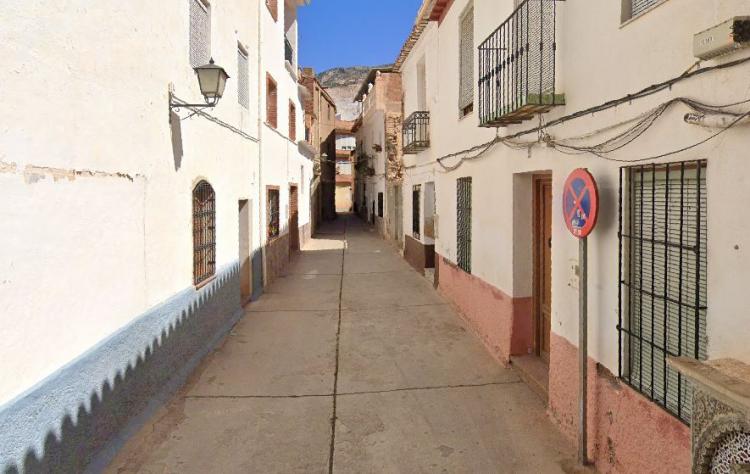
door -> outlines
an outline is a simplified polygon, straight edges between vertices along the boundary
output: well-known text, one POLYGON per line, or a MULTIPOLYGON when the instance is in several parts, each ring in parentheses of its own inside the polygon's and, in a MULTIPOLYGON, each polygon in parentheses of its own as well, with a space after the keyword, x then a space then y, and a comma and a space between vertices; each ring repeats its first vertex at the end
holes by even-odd
POLYGON ((252 294, 252 270, 251 251, 252 247, 251 236, 251 207, 248 200, 239 200, 238 205, 239 233, 238 239, 239 245, 238 253, 240 269, 240 277, 241 299, 243 304, 247 303, 251 298, 252 294))
POLYGON ((298 190, 297 186, 292 185, 290 188, 290 207, 289 218, 290 240, 290 253, 299 250, 300 246, 299 241, 299 233, 298 190))
POLYGON ((535 344, 536 352, 545 362, 549 363, 551 323, 551 272, 552 228, 552 181, 549 175, 534 176, 534 294, 534 310, 536 331, 535 338, 535 344))

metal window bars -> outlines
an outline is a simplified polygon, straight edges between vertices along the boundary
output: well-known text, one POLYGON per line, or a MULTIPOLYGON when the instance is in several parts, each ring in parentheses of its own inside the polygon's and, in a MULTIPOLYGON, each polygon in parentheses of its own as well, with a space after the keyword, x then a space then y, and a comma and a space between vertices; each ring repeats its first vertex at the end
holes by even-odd
POLYGON ((267 217, 268 221, 267 226, 267 234, 269 239, 277 238, 280 234, 280 221, 279 210, 280 206, 279 199, 279 189, 268 189, 267 194, 267 217))
POLYGON ((412 229, 413 237, 418 240, 421 238, 420 229, 420 212, 421 190, 421 185, 414 185, 412 193, 412 229))
POLYGON ((216 261, 216 225, 215 194, 213 189, 207 181, 200 181, 193 190, 193 246, 194 284, 198 285, 212 277, 215 273, 216 261))
POLYGON ((556 92, 556 36, 557 0, 523 0, 512 13, 479 47, 479 94, 480 126, 491 127, 520 123, 531 118, 536 114, 549 111, 552 107, 565 104, 564 95, 556 92))
POLYGON ((285 60, 289 62, 290 64, 294 65, 294 52, 293 48, 289 39, 285 37, 284 39, 285 51, 285 60))
POLYGON ((429 148, 430 144, 430 112, 426 111, 415 111, 405 121, 403 127, 403 152, 406 154, 414 153, 429 148))
POLYGON ((471 273, 471 257, 472 235, 472 177, 457 178, 457 265, 467 273, 471 273))
POLYGON ((666 365, 667 356, 687 356, 703 360, 707 358, 706 316, 707 308, 707 221, 706 160, 646 165, 621 168, 619 184, 620 193, 619 216, 619 267, 618 320, 619 376, 629 385, 686 423, 691 421, 692 389, 679 373, 666 365))
POLYGON ((377 198, 377 208, 378 212, 377 215, 382 218, 384 213, 384 197, 383 192, 379 192, 377 198))

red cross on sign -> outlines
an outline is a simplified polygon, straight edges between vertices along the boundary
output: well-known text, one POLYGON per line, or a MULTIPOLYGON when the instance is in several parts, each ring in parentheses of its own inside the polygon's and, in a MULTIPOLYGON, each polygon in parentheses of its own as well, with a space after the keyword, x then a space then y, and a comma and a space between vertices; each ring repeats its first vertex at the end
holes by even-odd
POLYGON ((566 181, 563 192, 563 214, 566 226, 575 237, 584 238, 588 236, 596 225, 598 214, 599 198, 596 183, 590 173, 585 169, 579 168, 570 173, 566 181))

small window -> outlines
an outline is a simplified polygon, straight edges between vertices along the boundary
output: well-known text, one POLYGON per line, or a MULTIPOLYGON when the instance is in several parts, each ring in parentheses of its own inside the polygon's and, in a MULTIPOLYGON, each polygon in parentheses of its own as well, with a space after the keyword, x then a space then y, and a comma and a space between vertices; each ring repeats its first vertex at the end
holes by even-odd
POLYGON ((280 221, 279 210, 280 206, 279 197, 279 189, 274 187, 269 187, 267 190, 267 235, 269 240, 276 238, 280 235, 280 221))
POLYGON ((296 142, 296 108, 294 104, 290 100, 289 107, 289 139, 294 142, 296 142))
POLYGON ((665 0, 622 0, 621 18, 621 22, 627 21, 645 12, 665 0))
POLYGON ((420 229, 420 214, 421 192, 421 185, 414 185, 412 195, 412 230, 414 238, 418 240, 421 238, 420 229))
POLYGON ((278 21, 278 0, 265 0, 266 4, 267 7, 274 21, 278 21))
POLYGON ((632 387, 688 424, 691 420, 692 398, 691 384, 665 362, 668 356, 682 356, 702 360, 707 358, 706 316, 707 312, 707 218, 706 160, 688 162, 638 166, 622 168, 620 178, 620 228, 619 339, 620 377, 632 387))
POLYGON ((249 80, 248 57, 247 53, 244 47, 238 45, 237 57, 238 59, 238 103, 246 109, 249 109, 249 80))
POLYGON ((460 19, 460 33, 459 82, 459 110, 462 117, 469 114, 473 111, 474 91, 474 10, 472 4, 467 9, 460 19))
POLYGON ((200 181, 193 190, 193 245, 194 267, 194 284, 198 285, 209 279, 215 274, 216 258, 216 229, 215 194, 213 189, 207 181, 200 181))
POLYGON ((382 218, 383 216, 384 201, 384 197, 382 192, 378 192, 378 217, 382 218))
POLYGON ((208 3, 201 0, 190 0, 190 18, 189 45, 190 49, 189 53, 191 66, 196 67, 208 64, 210 59, 210 42, 211 32, 210 7, 208 3))
POLYGON ((277 128, 278 124, 277 120, 278 116, 277 107, 278 109, 277 98, 277 83, 270 74, 267 74, 266 104, 266 112, 267 114, 266 123, 275 129, 277 128))
POLYGON ((457 265, 467 273, 471 273, 472 222, 472 177, 465 177, 457 179, 457 265))

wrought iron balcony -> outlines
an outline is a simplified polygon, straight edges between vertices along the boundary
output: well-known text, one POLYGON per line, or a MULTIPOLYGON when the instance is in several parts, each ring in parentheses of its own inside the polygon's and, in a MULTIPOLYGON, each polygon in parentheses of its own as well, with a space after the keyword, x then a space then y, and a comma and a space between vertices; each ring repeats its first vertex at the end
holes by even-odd
POLYGON ((294 51, 290 42, 286 37, 285 39, 285 60, 289 62, 290 64, 294 65, 294 51))
POLYGON ((554 106, 565 104, 564 95, 556 91, 556 34, 557 0, 524 0, 513 12, 479 47, 479 98, 480 126, 493 127, 519 123, 532 118, 535 114, 547 112, 554 106))
POLYGON ((409 154, 414 153, 429 148, 430 144, 430 112, 426 111, 415 111, 405 121, 403 125, 403 149, 404 153, 409 154))

